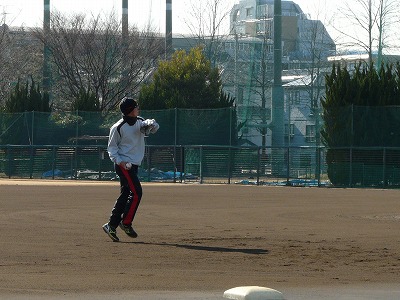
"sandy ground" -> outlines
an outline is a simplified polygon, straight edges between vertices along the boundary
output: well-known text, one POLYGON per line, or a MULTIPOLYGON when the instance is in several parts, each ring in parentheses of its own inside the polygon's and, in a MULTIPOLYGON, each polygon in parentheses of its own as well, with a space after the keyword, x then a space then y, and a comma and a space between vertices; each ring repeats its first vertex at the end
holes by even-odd
POLYGON ((134 224, 139 236, 133 240, 119 231, 120 243, 111 242, 101 227, 107 220, 119 190, 118 183, 60 181, 0 180, 0 224, 2 229, 0 233, 0 299, 152 299, 222 299, 223 291, 238 286, 262 286, 279 290, 288 299, 400 299, 400 190, 269 187, 226 185, 143 184, 144 196, 134 224))

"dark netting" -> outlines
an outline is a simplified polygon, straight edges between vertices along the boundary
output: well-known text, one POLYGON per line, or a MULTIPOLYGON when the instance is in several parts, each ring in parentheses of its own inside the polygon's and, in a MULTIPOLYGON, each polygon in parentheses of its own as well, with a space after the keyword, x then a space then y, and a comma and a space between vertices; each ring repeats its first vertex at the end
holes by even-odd
MULTIPOLYGON (((121 118, 121 113, 109 113, 105 115, 99 112, 78 112, 54 112, 50 113, 36 112, 29 112, 10 114, 0 113, 0 144, 6 145, 106 145, 110 127, 121 118)), ((233 107, 223 109, 198 110, 184 109, 174 109, 154 111, 141 111, 141 117, 155 119, 161 125, 158 134, 147 138, 147 145, 198 145, 202 144, 223 145, 234 145, 237 141, 235 113, 233 107)))

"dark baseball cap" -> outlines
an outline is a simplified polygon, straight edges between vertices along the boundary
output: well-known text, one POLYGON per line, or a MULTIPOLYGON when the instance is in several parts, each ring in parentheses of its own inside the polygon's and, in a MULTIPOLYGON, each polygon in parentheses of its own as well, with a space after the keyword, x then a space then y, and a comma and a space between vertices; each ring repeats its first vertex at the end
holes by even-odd
POLYGON ((122 114, 127 115, 135 109, 138 105, 137 101, 135 99, 128 97, 124 97, 121 101, 119 106, 122 113, 122 114))

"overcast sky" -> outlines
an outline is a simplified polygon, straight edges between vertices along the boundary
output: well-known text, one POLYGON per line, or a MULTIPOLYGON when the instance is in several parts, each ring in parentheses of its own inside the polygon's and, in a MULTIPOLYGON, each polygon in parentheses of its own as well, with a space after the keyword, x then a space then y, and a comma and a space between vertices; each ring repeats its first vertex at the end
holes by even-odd
MULTIPOLYGON (((335 41, 340 41, 340 36, 334 27, 345 26, 347 32, 352 32, 356 31, 351 24, 346 24, 340 14, 345 4, 348 0, 292 0, 301 7, 304 13, 309 14, 312 19, 318 19, 322 21, 335 41)), ((0 20, 6 20, 7 25, 18 26, 23 25, 28 27, 35 26, 42 26, 43 18, 43 6, 44 0, 0 0, 0 20)), ((129 5, 129 22, 136 25, 140 28, 144 28, 150 22, 153 28, 161 33, 165 33, 165 14, 166 0, 128 0, 129 5)), ((100 13, 108 14, 114 8, 117 13, 121 13, 122 0, 50 0, 50 4, 52 11, 57 10, 63 13, 70 14, 84 12, 88 14, 98 15, 100 13)), ((190 34, 191 32, 187 25, 191 18, 191 4, 196 2, 196 5, 203 4, 203 0, 172 0, 173 24, 173 34, 190 34)), ((228 11, 234 4, 239 2, 239 0, 219 0, 224 2, 224 8, 228 11)), ((226 31, 219 33, 224 34, 228 32, 229 18, 227 18, 225 24, 226 31)), ((351 0, 352 8, 356 9, 355 0, 351 0)))
MULTIPOLYGON (((43 18, 43 0, 0 0, 0 12, 5 19, 7 24, 15 26, 41 26, 43 18)), ((152 25, 161 32, 164 32, 165 26, 165 0, 129 0, 129 17, 130 23, 134 23, 140 26, 144 26, 151 20, 152 25)), ((81 12, 92 13, 96 15, 101 12, 107 13, 114 8, 120 13, 123 0, 50 0, 51 9, 67 13, 74 13, 81 12)), ((201 1, 199 0, 172 0, 173 18, 173 33, 189 33, 186 23, 190 16, 187 11, 191 3, 201 1)), ((324 0, 295 0, 294 2, 300 5, 304 12, 309 14, 313 17, 321 18, 323 14, 331 13, 343 0, 328 1, 324 0)), ((228 8, 239 2, 238 0, 225 0, 225 4, 228 8)))

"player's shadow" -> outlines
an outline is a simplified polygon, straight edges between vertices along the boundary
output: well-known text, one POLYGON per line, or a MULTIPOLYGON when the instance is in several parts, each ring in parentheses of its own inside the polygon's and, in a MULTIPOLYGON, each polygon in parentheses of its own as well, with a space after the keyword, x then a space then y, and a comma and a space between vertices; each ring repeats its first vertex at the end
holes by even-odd
POLYGON ((183 248, 191 250, 204 251, 214 252, 235 253, 253 254, 254 255, 268 254, 269 252, 268 250, 256 248, 252 249, 252 248, 239 248, 217 247, 212 246, 190 245, 186 244, 168 243, 160 243, 140 242, 122 242, 125 243, 130 243, 148 245, 164 246, 171 247, 183 248))

